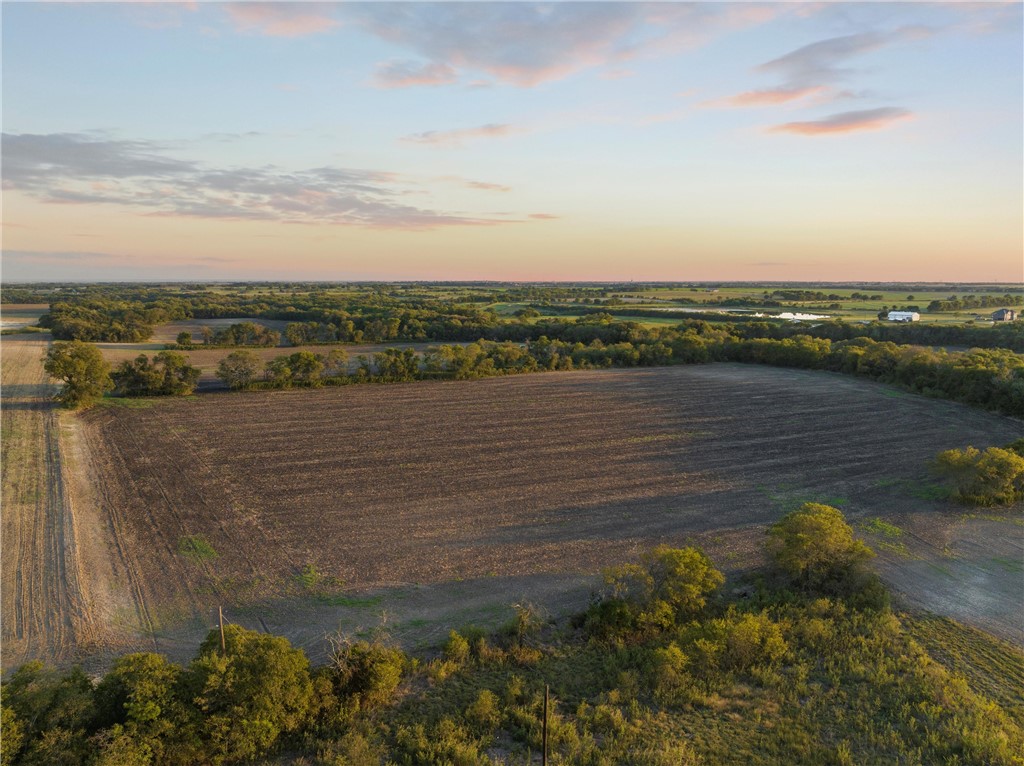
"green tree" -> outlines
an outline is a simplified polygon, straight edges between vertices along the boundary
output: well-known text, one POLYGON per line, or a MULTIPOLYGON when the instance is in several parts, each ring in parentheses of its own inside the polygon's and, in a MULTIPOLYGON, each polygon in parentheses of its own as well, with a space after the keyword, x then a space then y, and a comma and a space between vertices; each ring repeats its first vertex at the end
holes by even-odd
POLYGON ((853 530, 846 522, 840 510, 830 506, 808 502, 769 528, 769 551, 779 569, 799 584, 813 586, 820 586, 830 582, 844 582, 859 571, 864 563, 875 555, 870 548, 854 537, 853 530))
POLYGON ((100 743, 101 752, 110 763, 118 762, 116 756, 126 752, 147 754, 155 763, 166 763, 169 759, 163 756, 176 738, 176 733, 187 718, 176 688, 182 672, 181 667, 168 661, 163 655, 151 653, 137 653, 121 656, 96 687, 95 694, 96 720, 99 726, 110 730, 100 743))
POLYGON ((190 365, 185 355, 171 351, 162 351, 154 356, 151 361, 146 354, 140 354, 135 360, 122 362, 112 375, 115 393, 122 396, 182 395, 192 394, 202 371, 190 365))
POLYGON ((200 714, 198 734, 206 761, 214 764, 251 760, 266 753, 281 735, 298 731, 308 720, 313 689, 310 676, 308 659, 301 650, 293 648, 286 639, 252 631, 229 624, 225 628, 226 654, 221 653, 219 631, 211 631, 201 646, 199 655, 183 673, 181 689, 200 714))
POLYGON ((176 336, 176 343, 180 346, 189 347, 193 345, 193 337, 191 332, 183 331, 176 336))
POLYGON ((248 388, 257 378, 263 364, 261 359, 255 352, 247 350, 238 350, 233 352, 219 362, 215 375, 230 388, 238 390, 248 388))
POLYGON ((953 483, 953 496, 962 502, 972 505, 988 506, 995 505, 1007 505, 1024 498, 1024 457, 1017 452, 1021 439, 1005 448, 991 447, 982 452, 970 446, 963 450, 953 449, 942 452, 937 456, 936 465, 953 483))
POLYGON ((104 393, 112 388, 109 366, 96 346, 79 341, 56 343, 49 348, 44 358, 44 369, 49 375, 62 381, 64 385, 56 398, 67 407, 72 408, 86 407, 101 399, 104 393))

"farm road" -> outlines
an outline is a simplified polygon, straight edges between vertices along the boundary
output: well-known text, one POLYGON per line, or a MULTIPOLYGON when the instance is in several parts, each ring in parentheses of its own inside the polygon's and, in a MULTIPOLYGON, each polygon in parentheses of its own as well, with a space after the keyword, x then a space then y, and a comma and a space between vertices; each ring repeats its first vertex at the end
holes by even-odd
POLYGON ((78 554, 78 529, 62 459, 61 418, 50 399, 55 389, 42 368, 41 358, 49 344, 47 336, 29 335, 4 338, 2 358, 2 536, 2 632, 4 670, 33 658, 60 660, 72 657, 79 640, 90 633, 92 618, 84 589, 78 554))

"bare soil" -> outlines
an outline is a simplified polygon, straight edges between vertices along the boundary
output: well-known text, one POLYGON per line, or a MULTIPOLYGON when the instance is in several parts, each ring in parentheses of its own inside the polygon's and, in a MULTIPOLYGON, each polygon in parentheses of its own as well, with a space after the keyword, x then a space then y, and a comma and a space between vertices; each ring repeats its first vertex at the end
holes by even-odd
MULTIPOLYGON (((192 655, 220 603, 237 622, 287 635, 319 657, 324 631, 369 630, 386 610, 392 631, 408 644, 438 641, 451 626, 498 623, 509 616, 508 604, 529 599, 557 614, 583 607, 601 568, 634 558, 657 543, 701 545, 726 571, 738 572, 758 562, 765 526, 808 499, 839 506, 856 525, 879 515, 905 525, 922 551, 949 551, 966 566, 989 551, 991 538, 1020 552, 1024 535, 1019 513, 978 526, 965 525, 962 511, 937 495, 927 464, 939 450, 969 443, 981 447, 1017 439, 1024 429, 1016 420, 834 374, 725 364, 638 370, 554 373, 481 380, 201 396, 190 400, 147 400, 144 407, 106 407, 86 414, 83 431, 96 500, 112 529, 123 603, 118 633, 124 646, 158 647, 181 660, 192 655), (205 553, 186 552, 188 540, 202 540, 205 553), (975 535, 975 547, 960 541, 975 535)), ((880 570, 898 590, 921 602, 1021 643, 1019 574, 1012 565, 976 570, 970 588, 927 567, 897 566, 917 559, 884 554, 880 570)))

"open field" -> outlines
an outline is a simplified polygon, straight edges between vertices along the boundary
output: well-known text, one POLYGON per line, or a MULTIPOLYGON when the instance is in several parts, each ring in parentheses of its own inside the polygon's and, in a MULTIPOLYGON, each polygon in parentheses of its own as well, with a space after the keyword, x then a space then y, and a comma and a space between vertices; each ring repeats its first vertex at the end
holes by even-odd
MULTIPOLYGON (((1000 444, 1021 436, 1022 423, 948 402, 925 399, 838 375, 722 363, 713 366, 545 374, 471 381, 202 396, 186 400, 144 400, 139 406, 101 408, 85 416, 85 434, 98 505, 111 521, 119 559, 132 577, 117 584, 141 608, 123 613, 119 631, 125 642, 187 657, 220 603, 236 621, 287 635, 317 657, 325 630, 369 628, 386 609, 394 633, 408 643, 438 640, 452 624, 493 623, 507 616, 507 604, 529 598, 556 612, 580 608, 599 569, 636 556, 657 543, 702 545, 727 572, 756 564, 765 526, 807 499, 839 506, 856 525, 875 517, 926 519, 931 537, 920 536, 915 556, 946 556, 965 530, 961 512, 937 494, 926 465, 938 450, 955 446, 1000 444)), ((1011 567, 970 567, 950 576, 924 565, 889 578, 898 591, 1022 644, 1019 605, 1020 573, 1011 567)), ((970 534, 1020 547, 1024 528, 1009 518, 970 534)), ((961 562, 994 555, 985 545, 953 550, 961 562)))
POLYGON ((35 324, 43 314, 48 311, 49 304, 5 304, 0 307, 0 329, 13 329, 35 324))

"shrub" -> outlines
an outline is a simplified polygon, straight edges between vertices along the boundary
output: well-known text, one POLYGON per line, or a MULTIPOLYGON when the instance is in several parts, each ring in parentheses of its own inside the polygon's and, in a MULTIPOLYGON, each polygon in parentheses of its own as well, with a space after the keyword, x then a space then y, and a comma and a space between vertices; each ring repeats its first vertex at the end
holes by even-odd
POLYGON ((1007 505, 1024 498, 1024 457, 1016 452, 1018 442, 1013 442, 1008 449, 991 447, 982 452, 970 446, 962 450, 954 449, 941 452, 936 459, 937 469, 947 476, 954 486, 953 497, 966 504, 980 506, 1007 505))
POLYGON ((693 548, 672 549, 666 546, 659 546, 643 557, 640 564, 629 564, 605 571, 606 590, 603 598, 594 605, 588 613, 586 623, 590 631, 608 637, 624 631, 634 630, 642 632, 663 630, 680 621, 697 615, 704 607, 708 598, 724 583, 724 577, 700 550, 693 548))
POLYGON ((801 508, 788 514, 769 529, 769 550, 777 567, 796 583, 812 588, 842 588, 863 572, 862 565, 875 555, 863 542, 854 538, 853 531, 839 510, 830 506, 814 503, 805 503, 801 508))
POLYGON ((400 683, 406 664, 406 656, 401 650, 386 646, 379 642, 351 641, 343 637, 334 640, 331 656, 331 676, 335 691, 339 698, 350 698, 360 709, 383 705, 389 701, 400 683))

